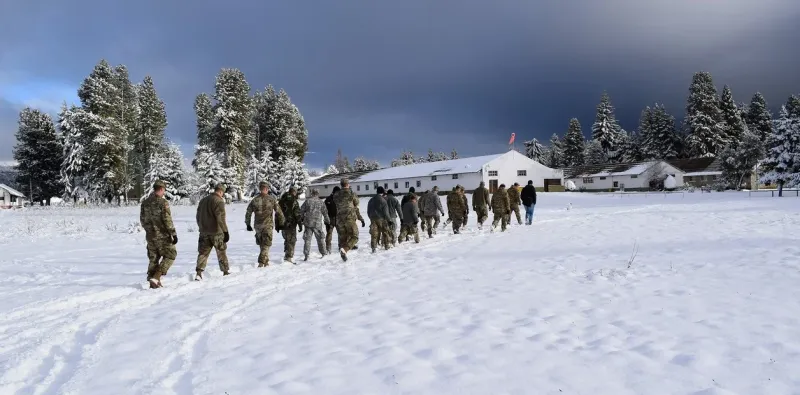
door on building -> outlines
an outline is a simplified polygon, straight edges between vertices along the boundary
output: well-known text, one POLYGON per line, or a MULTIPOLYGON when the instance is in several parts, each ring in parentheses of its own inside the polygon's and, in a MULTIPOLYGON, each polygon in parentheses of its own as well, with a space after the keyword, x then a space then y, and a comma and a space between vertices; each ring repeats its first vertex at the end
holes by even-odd
POLYGON ((544 190, 545 192, 549 192, 550 186, 553 185, 561 185, 561 179, 544 179, 544 190))
POLYGON ((494 180, 489 180, 489 192, 493 194, 494 193, 497 191, 498 187, 498 180, 496 179, 492 179, 494 180))

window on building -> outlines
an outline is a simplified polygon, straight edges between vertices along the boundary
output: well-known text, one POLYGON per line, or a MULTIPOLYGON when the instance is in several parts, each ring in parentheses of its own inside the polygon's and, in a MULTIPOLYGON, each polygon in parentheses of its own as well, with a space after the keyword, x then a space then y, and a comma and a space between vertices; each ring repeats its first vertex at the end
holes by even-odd
POLYGON ((326 190, 327 189, 329 188, 329 185, 326 185, 324 186, 326 190))
POLYGON ((517 176, 527 176, 527 171, 525 170, 518 170, 517 172, 517 176))
POLYGON ((365 190, 368 191, 369 189, 369 185, 367 185, 369 184, 365 185, 365 190))
POLYGON ((379 183, 378 182, 374 182, 374 187, 376 190, 379 186, 379 183))
POLYGON ((618 181, 614 181, 613 183, 613 187, 616 188, 620 187, 619 186, 619 182, 618 181))
POLYGON ((632 180, 633 179, 638 178, 638 175, 631 175, 632 180))
POLYGON ((399 182, 394 182, 394 187, 395 189, 399 188, 398 183, 399 182))
POLYGON ((453 174, 452 177, 452 179, 458 179, 458 174, 453 174))
POLYGON ((357 191, 360 191, 360 185, 357 185, 357 191))
POLYGON ((384 183, 384 189, 388 189, 389 187, 388 188, 388 183, 384 183))
POLYGON ((600 180, 606 180, 607 177, 599 177, 600 180))
POLYGON ((409 182, 405 182, 405 188, 409 188, 410 187, 410 183, 409 182))
POLYGON ((416 181, 416 186, 417 188, 421 187, 421 181, 419 180, 416 181))
POLYGON ((498 171, 496 170, 491 170, 487 172, 490 177, 497 177, 498 175, 498 171))
POLYGON ((431 176, 431 181, 435 181, 437 180, 437 176, 431 176))
POLYGON ((593 183, 593 178, 589 177, 584 177, 582 180, 583 183, 585 184, 589 184, 593 183))

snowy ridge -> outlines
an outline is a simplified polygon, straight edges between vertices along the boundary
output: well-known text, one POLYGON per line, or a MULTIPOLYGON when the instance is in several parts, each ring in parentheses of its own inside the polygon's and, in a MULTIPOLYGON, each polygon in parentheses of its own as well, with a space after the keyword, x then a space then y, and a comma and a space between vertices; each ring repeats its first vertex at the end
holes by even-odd
MULTIPOLYGON (((367 228, 360 228, 360 247, 345 264, 335 255, 320 260, 313 246, 312 261, 252 268, 258 250, 251 235, 236 224, 244 213, 244 205, 229 205, 231 276, 221 277, 211 261, 203 282, 188 281, 194 266, 193 207, 172 207, 180 239, 178 259, 160 290, 141 290, 145 266, 143 235, 122 227, 138 214, 136 208, 88 210, 28 210, 1 215, 0 236, 22 233, 17 242, 3 245, 0 314, 0 394, 194 394, 307 393, 311 394, 396 393, 435 394, 537 393, 646 394, 792 394, 800 385, 800 341, 796 334, 800 304, 795 285, 800 281, 800 250, 791 231, 800 225, 800 210, 795 199, 747 199, 745 194, 724 193, 626 197, 541 193, 533 227, 513 226, 505 233, 478 232, 470 215, 467 233, 458 236, 440 228, 434 239, 369 254, 367 228), (68 221, 89 226, 76 237, 68 221), (634 242, 639 252, 630 264, 634 242), (50 224, 53 216, 67 225, 50 224), (33 225, 35 238, 24 231, 33 225)), ((275 235, 270 262, 281 262, 282 237, 275 235)))

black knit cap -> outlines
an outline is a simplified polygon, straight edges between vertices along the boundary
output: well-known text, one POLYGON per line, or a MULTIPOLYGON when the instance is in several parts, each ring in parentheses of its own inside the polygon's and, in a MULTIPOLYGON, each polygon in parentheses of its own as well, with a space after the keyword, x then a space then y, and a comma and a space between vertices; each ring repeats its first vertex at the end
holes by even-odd
POLYGON ((392 196, 394 195, 394 193, 392 189, 390 189, 387 191, 387 195, 392 196))
POLYGON ((379 186, 378 188, 377 186, 377 194, 380 194, 381 195, 385 193, 385 191, 383 187, 379 186))

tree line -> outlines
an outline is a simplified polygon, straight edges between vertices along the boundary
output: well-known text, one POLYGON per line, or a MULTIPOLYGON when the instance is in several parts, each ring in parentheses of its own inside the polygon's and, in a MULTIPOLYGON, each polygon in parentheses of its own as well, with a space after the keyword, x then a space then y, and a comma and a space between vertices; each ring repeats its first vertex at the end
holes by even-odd
POLYGON ((176 199, 207 193, 217 182, 227 183, 230 193, 239 196, 256 193, 257 182, 266 179, 273 185, 273 193, 281 193, 291 186, 304 187, 308 182, 308 173, 302 162, 307 148, 308 135, 302 115, 284 90, 277 92, 270 86, 252 95, 242 72, 235 69, 222 69, 217 76, 213 98, 204 93, 197 96, 194 107, 197 117, 197 143, 191 169, 187 169, 180 148, 166 138, 164 133, 168 123, 164 102, 160 99, 150 76, 135 84, 130 81, 128 70, 124 65, 113 66, 101 59, 78 88, 79 105, 64 103, 55 122, 48 113, 28 106, 20 112, 14 150, 16 186, 29 194, 32 201, 49 203, 52 197, 100 202, 121 201, 131 196, 143 197, 155 180, 167 181, 167 199, 176 199))
POLYGON ((800 109, 797 96, 791 96, 781 110, 779 118, 774 120, 763 94, 756 92, 749 103, 736 104, 729 86, 725 85, 720 96, 709 72, 694 73, 687 100, 685 117, 680 128, 676 124, 675 119, 662 104, 657 103, 642 110, 637 128, 629 132, 623 129, 616 120, 610 96, 603 92, 591 130, 591 139, 585 139, 579 119, 572 118, 563 139, 557 134, 553 134, 547 146, 534 139, 524 142, 524 153, 529 157, 549 167, 558 168, 663 159, 705 157, 719 157, 725 179, 733 186, 738 187, 745 176, 758 166, 764 182, 774 182, 780 186, 800 184, 800 109))

